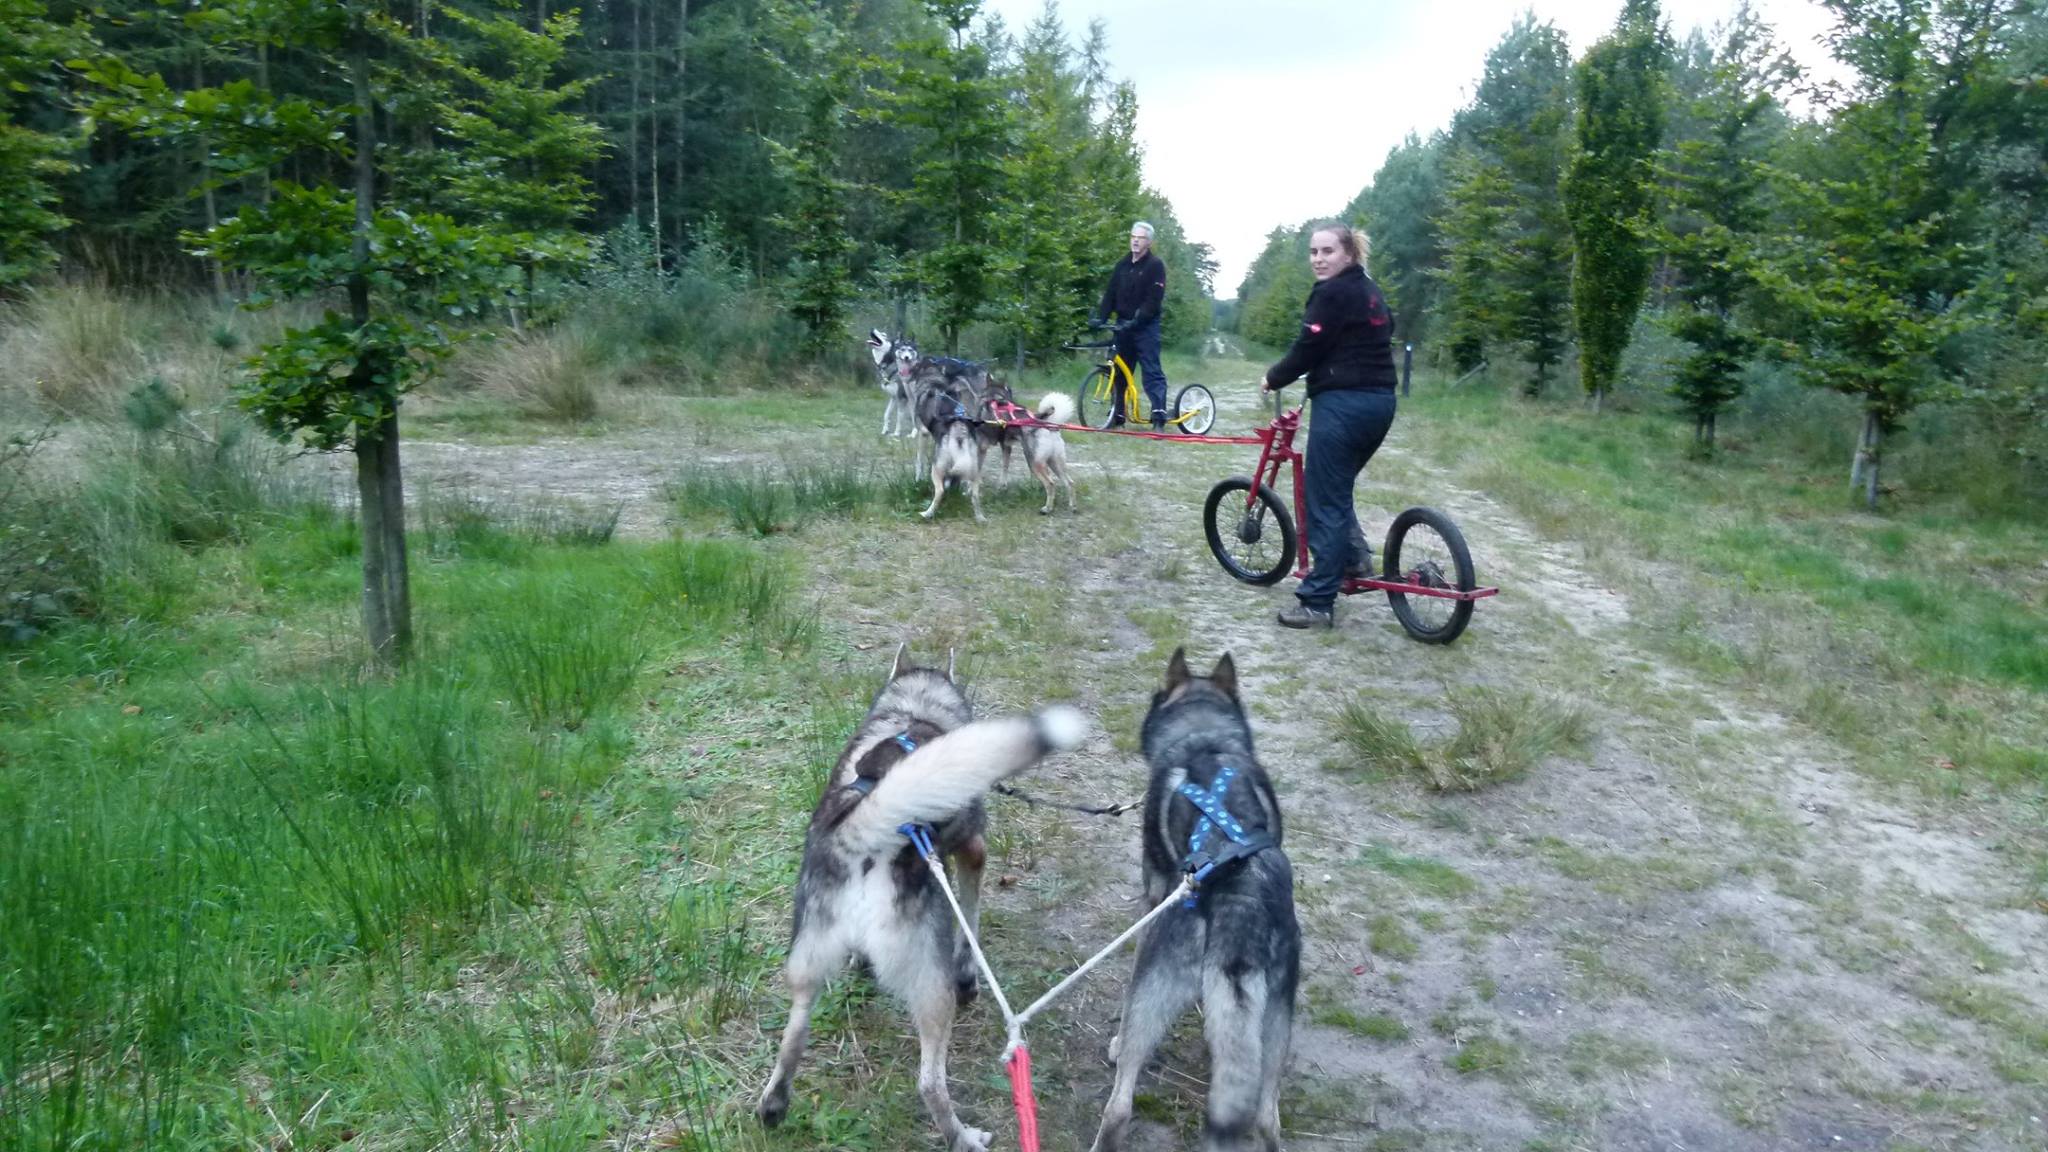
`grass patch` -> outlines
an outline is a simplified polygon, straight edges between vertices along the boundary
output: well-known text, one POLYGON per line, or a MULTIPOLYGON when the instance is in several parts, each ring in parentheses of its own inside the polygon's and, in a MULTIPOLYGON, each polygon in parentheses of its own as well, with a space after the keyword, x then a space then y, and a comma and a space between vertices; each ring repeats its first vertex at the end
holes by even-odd
POLYGON ((1397 918, 1390 914, 1380 914, 1370 920, 1368 926, 1369 945, 1375 954, 1401 961, 1411 961, 1419 955, 1419 945, 1397 918))
MULTIPOLYGON (((360 675, 353 606, 360 579, 352 526, 333 513, 254 511, 237 498, 199 506, 208 516, 136 514, 123 522, 151 561, 124 569, 121 605, 152 604, 152 615, 100 612, 33 637, 0 671, 0 972, 1 1143, 9 1147, 339 1146, 350 1142, 575 1147, 615 1129, 620 1116, 587 1071, 613 1065, 622 1001, 659 1004, 668 1036, 647 1051, 636 1090, 686 1109, 730 1097, 733 1071, 701 1054, 703 1040, 751 1008, 769 962, 735 875, 781 876, 780 868, 742 870, 715 840, 662 848, 660 860, 680 878, 660 900, 624 899, 613 847, 586 857, 592 812, 628 797, 606 798, 633 746, 620 715, 653 658, 702 661, 767 649, 801 652, 816 623, 778 564, 733 542, 595 546, 582 527, 551 534, 457 515, 415 538, 420 655, 390 679, 360 675)), ((674 843, 677 803, 667 800, 657 834, 674 843)))
POLYGON ((1447 1064, 1460 1075, 1488 1075, 1505 1078, 1514 1074, 1519 1067, 1521 1056, 1519 1049, 1510 1042, 1488 1034, 1481 1034, 1460 1042, 1447 1064))
POLYGON ((1359 855, 1360 862, 1377 871, 1400 881, 1420 893, 1440 899, 1453 899, 1469 895, 1477 889, 1476 882, 1452 866, 1432 858, 1402 854, 1383 844, 1374 843, 1359 855))
POLYGON ((867 511, 906 507, 920 495, 920 485, 885 460, 848 458, 804 463, 785 461, 776 465, 698 465, 685 470, 668 485, 667 496, 684 516, 702 515, 707 510, 722 515, 736 532, 761 537, 798 530, 815 519, 855 516, 867 511))
POLYGON ((1473 791, 1516 779, 1552 755, 1582 754, 1591 742, 1590 715, 1583 709, 1531 693, 1481 688, 1452 689, 1444 698, 1456 722, 1456 732, 1447 740, 1425 742, 1417 739, 1405 721, 1383 714, 1361 697, 1346 704, 1338 719, 1339 736, 1365 770, 1385 775, 1414 774, 1439 791, 1473 791))

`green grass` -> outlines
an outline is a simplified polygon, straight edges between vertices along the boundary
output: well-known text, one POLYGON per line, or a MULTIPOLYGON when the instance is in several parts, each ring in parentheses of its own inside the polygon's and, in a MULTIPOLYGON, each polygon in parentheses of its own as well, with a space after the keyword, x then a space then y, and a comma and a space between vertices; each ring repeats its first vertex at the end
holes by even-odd
POLYGON ((1592 735, 1588 712, 1532 693, 1471 687, 1449 690, 1444 698, 1458 726, 1449 739, 1425 743, 1417 739, 1405 721, 1382 713, 1362 696, 1349 701, 1338 716, 1338 734, 1363 769, 1381 775, 1414 774, 1439 791, 1472 791, 1515 780, 1552 755, 1584 753, 1592 735))
POLYGON ((1889 473, 1908 482, 1876 516, 1852 506, 1843 481, 1846 459, 1800 439, 1825 412, 1762 412, 1751 423, 1733 422, 1729 449, 1711 460, 1687 459, 1688 428, 1659 412, 1610 411, 1597 417, 1566 405, 1520 403, 1484 386, 1420 390, 1414 404, 1427 417, 1412 424, 1423 452, 1529 517, 1546 534, 1580 543, 1595 573, 1633 589, 1646 629, 1667 651, 1708 672, 1770 691, 1776 704, 1869 753, 1857 759, 1883 771, 1926 779, 1925 768, 1940 758, 2001 785, 2035 788, 2048 781, 2048 756, 2027 733, 2048 722, 2048 613, 2041 612, 2048 530, 2039 502, 2012 497, 1986 501, 1943 463, 1960 455, 1958 443, 1909 446, 1908 466, 1889 473))
POLYGON ((1421 893, 1440 899, 1453 899, 1471 894, 1478 887, 1472 879, 1450 866, 1432 858, 1402 854, 1382 844, 1375 843, 1361 853, 1359 861, 1379 872, 1401 881, 1421 893))
MULTIPOLYGON (((736 543, 601 544, 609 523, 547 513, 494 523, 470 506, 428 513, 414 543, 420 655, 396 677, 363 677, 353 610, 359 578, 354 524, 316 506, 276 507, 257 491, 198 483, 111 505, 96 613, 35 638, 0 669, 0 1011, 0 1143, 10 1147, 335 1146, 366 1130, 407 1142, 582 1147, 614 1122, 601 1084, 574 1070, 604 1067, 614 999, 661 1003, 683 1036, 709 1037, 751 1005, 768 963, 719 836, 663 852, 668 867, 689 878, 652 904, 626 900, 609 852, 585 862, 589 813, 617 783, 632 747, 623 712, 652 663, 805 653, 817 629, 783 565, 736 543)), ((664 1099, 723 1099, 727 1088, 684 1043, 646 1073, 664 1099)), ((191 477, 156 460, 151 476, 191 477)))

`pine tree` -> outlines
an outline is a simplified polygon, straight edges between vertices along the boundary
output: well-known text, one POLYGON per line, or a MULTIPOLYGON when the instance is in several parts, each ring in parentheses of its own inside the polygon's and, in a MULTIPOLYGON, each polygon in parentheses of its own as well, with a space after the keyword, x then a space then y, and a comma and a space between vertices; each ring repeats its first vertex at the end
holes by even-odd
POLYGON ((799 4, 777 4, 770 7, 782 25, 784 48, 780 62, 788 88, 799 97, 801 127, 792 145, 770 142, 776 164, 790 187, 790 207, 776 220, 790 239, 791 256, 783 293, 789 308, 804 325, 806 354, 823 357, 841 344, 846 313, 854 294, 850 262, 855 246, 848 229, 846 203, 851 184, 839 175, 846 109, 853 80, 843 37, 829 16, 799 4))
POLYGON ((990 243, 1008 126, 998 84, 990 75, 987 49, 966 35, 979 7, 979 0, 924 0, 944 31, 905 42, 891 110, 896 122, 915 131, 916 170, 909 199, 931 224, 933 239, 917 261, 917 275, 932 304, 948 352, 957 352, 962 329, 983 315, 994 294, 995 253, 990 243))
POLYGON ((1426 340, 1441 286, 1440 271, 1444 258, 1437 214, 1443 195, 1445 157, 1449 144, 1447 135, 1436 133, 1426 143, 1411 132, 1401 144, 1391 149, 1370 183, 1346 208, 1339 218, 1362 223, 1373 243, 1369 270, 1384 290, 1395 315, 1398 338, 1409 341, 1426 340))
POLYGON ((1567 149, 1570 114, 1570 57, 1561 33, 1531 16, 1521 17, 1490 53, 1473 103, 1455 117, 1442 228, 1446 255, 1453 362, 1466 369, 1477 365, 1495 344, 1518 347, 1535 371, 1526 391, 1539 392, 1567 346, 1570 231, 1557 190, 1567 149))
POLYGON ((1730 22, 1721 46, 1704 65, 1698 93, 1677 111, 1697 128, 1661 155, 1659 168, 1668 189, 1668 203, 1655 238, 1672 265, 1674 280, 1665 323, 1695 350, 1678 367, 1671 389, 1693 420, 1695 451, 1712 452, 1718 414, 1741 393, 1741 372, 1754 348, 1755 338, 1738 319, 1738 307, 1750 289, 1750 258, 1766 215, 1760 199, 1763 160, 1771 132, 1782 118, 1773 91, 1794 74, 1789 59, 1777 50, 1767 29, 1745 2, 1730 22))
POLYGON ((0 0, 0 295, 55 262, 49 239, 70 222, 51 206, 59 199, 55 181, 74 169, 73 157, 83 141, 76 133, 38 131, 20 117, 28 94, 47 94, 58 85, 63 63, 83 54, 88 41, 83 31, 51 21, 43 0, 0 0))
POLYGON ((1073 335, 1091 307, 1089 251, 1094 239, 1083 166, 1092 131, 1080 77, 1072 67, 1071 52, 1055 10, 1050 7, 1029 27, 1018 55, 1012 99, 1015 121, 1014 147, 1006 163, 1004 200, 996 222, 1001 275, 1001 313, 1020 355, 1047 351, 1073 335))
POLYGON ((1561 190, 1573 237, 1572 293, 1573 315, 1579 340, 1582 383, 1596 411, 1615 381, 1649 283, 1650 259, 1642 235, 1651 198, 1651 161, 1662 139, 1664 80, 1670 52, 1655 0, 1628 0, 1613 32, 1590 49, 1576 68, 1576 145, 1561 190))

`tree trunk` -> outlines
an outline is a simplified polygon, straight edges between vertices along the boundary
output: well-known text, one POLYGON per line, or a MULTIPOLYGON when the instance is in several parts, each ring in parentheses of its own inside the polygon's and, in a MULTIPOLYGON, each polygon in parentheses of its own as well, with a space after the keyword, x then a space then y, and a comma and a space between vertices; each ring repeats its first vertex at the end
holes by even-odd
MULTIPOLYGON (((201 133, 198 138, 200 175, 205 225, 210 234, 218 225, 219 221, 215 191, 211 177, 211 143, 209 134, 201 133)), ((209 268, 216 303, 227 300, 230 295, 222 261, 217 256, 208 259, 209 268)), ((193 80, 195 89, 204 89, 203 57, 194 61, 193 80)))
POLYGON ((894 299, 894 329, 891 335, 899 342, 905 338, 905 330, 907 326, 907 298, 899 292, 894 299))
POLYGON ((1592 393, 1590 399, 1591 411, 1597 416, 1603 411, 1604 388, 1596 388, 1592 393))
POLYGON ((1020 333, 1015 336, 1014 365, 1013 372, 1021 375, 1025 368, 1026 356, 1025 337, 1020 333))
MULTIPOLYGON (((383 413, 370 427, 357 429, 354 445, 362 536, 363 590, 362 615, 373 662, 386 667, 405 661, 411 646, 409 588, 396 400, 393 395, 383 413)), ((366 31, 357 26, 351 53, 351 70, 357 109, 354 165, 356 206, 352 254, 355 266, 347 287, 352 319, 361 328, 371 320, 368 268, 375 188, 375 134, 366 31)), ((379 366, 367 358, 358 361, 350 386, 363 393, 382 387, 373 380, 379 366)))
POLYGON ((690 0, 678 0, 676 36, 675 108, 673 142, 673 185, 676 203, 672 214, 675 219, 675 246, 679 253, 685 244, 682 205, 685 176, 684 148, 687 120, 687 91, 686 86, 688 31, 690 0))
POLYGON ((1878 415, 1874 410, 1866 410, 1864 423, 1859 438, 1851 474, 1851 492, 1861 492, 1870 508, 1876 509, 1878 494, 1878 477, 1881 448, 1882 430, 1878 415))
POLYGON ((626 129, 628 148, 629 194, 629 214, 636 228, 640 222, 640 140, 639 135, 641 104, 641 26, 637 3, 629 17, 630 27, 629 50, 629 94, 626 129))
POLYGON ((1863 485, 1863 476, 1866 466, 1870 446, 1874 415, 1866 411, 1864 423, 1860 431, 1852 461, 1850 484, 1852 492, 1860 490, 1863 485))
MULTIPOLYGON (((648 169, 651 204, 651 236, 657 252, 656 263, 659 268, 658 253, 662 232, 660 176, 661 166, 659 139, 662 118, 659 114, 660 66, 657 58, 649 61, 650 78, 648 98, 649 112, 649 158, 648 169)), ((647 9, 647 42, 651 55, 658 38, 658 28, 653 8, 650 4, 647 9)))
POLYGON ((1716 444, 1716 436, 1717 414, 1711 412, 1706 415, 1705 422, 1705 442, 1708 449, 1713 449, 1716 444))

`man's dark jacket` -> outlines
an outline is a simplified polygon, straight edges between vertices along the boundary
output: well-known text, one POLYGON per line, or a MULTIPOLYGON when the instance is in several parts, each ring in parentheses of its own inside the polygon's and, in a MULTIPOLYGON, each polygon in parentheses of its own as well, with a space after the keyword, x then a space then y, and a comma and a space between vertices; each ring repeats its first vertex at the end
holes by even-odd
POLYGON ((1136 261, 1127 258, 1119 259, 1112 271, 1097 311, 1097 316, 1106 319, 1113 313, 1122 321, 1133 326, 1158 318, 1162 310, 1166 284, 1166 270, 1162 260, 1148 249, 1144 257, 1136 261))

